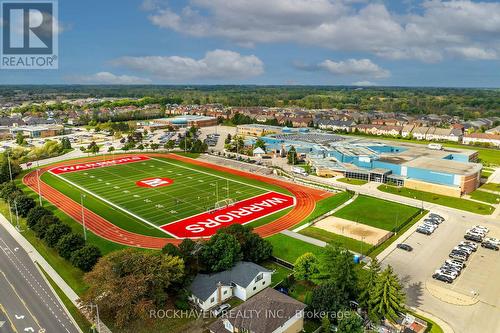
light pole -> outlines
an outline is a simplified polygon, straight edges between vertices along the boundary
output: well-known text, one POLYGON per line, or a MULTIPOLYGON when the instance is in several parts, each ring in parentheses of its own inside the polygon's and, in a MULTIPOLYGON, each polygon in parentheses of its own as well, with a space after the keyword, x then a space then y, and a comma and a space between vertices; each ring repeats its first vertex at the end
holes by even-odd
POLYGON ((39 199, 39 203, 42 208, 43 205, 42 200, 41 187, 40 183, 39 168, 37 168, 36 173, 38 189, 39 199))
POLYGON ((16 227, 18 231, 18 232, 22 232, 21 231, 19 220, 18 211, 17 202, 17 198, 15 198, 14 201, 15 210, 16 214, 16 222, 17 226, 16 227))
POLYGON ((91 314, 91 316, 94 308, 96 309, 96 316, 94 320, 94 326, 98 327, 97 328, 97 332, 100 333, 100 321, 98 305, 97 304, 89 303, 88 307, 90 307, 91 314))
POLYGON ((12 172, 10 160, 10 151, 7 151, 8 166, 9 170, 10 179, 11 183, 13 181, 12 172))
POLYGON ((85 194, 81 193, 81 213, 83 229, 84 234, 84 238, 85 242, 87 241, 86 228, 85 224, 85 220, 84 209, 83 200, 86 196, 85 194))

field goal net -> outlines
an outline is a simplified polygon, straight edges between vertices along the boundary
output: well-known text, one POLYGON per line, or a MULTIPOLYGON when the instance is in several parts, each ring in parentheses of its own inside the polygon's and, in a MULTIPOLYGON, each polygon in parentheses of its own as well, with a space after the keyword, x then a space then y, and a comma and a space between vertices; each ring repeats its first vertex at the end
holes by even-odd
POLYGON ((213 207, 217 210, 224 208, 229 207, 234 205, 234 200, 230 198, 228 198, 219 201, 215 203, 215 207, 213 207))

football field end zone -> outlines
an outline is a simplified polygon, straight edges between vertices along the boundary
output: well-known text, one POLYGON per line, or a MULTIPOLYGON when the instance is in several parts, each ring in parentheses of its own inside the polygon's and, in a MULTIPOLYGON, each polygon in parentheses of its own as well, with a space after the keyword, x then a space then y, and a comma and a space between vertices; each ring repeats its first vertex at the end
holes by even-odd
POLYGON ((47 170, 52 174, 57 176, 58 175, 71 172, 76 172, 104 167, 119 165, 138 162, 150 160, 149 156, 141 155, 130 155, 132 156, 127 156, 100 161, 91 162, 85 163, 80 163, 68 165, 56 166, 47 170))
POLYGON ((275 192, 267 192, 267 193, 239 201, 230 206, 217 210, 205 212, 161 226, 162 229, 177 238, 203 238, 212 236, 219 229, 234 224, 239 224, 244 225, 281 211, 296 205, 296 198, 294 197, 275 192))

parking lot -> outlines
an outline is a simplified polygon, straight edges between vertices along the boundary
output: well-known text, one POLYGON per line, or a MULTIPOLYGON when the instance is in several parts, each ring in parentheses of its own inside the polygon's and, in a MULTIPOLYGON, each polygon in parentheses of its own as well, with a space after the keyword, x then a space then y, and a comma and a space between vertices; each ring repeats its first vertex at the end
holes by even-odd
MULTIPOLYGON (((479 245, 477 251, 472 254, 467 262, 467 266, 451 285, 434 279, 432 275, 444 262, 453 248, 462 241, 465 231, 474 225, 485 224, 474 220, 468 219, 458 213, 451 216, 441 213, 447 220, 440 225, 436 231, 429 236, 414 232, 405 240, 399 240, 413 246, 413 252, 408 252, 398 249, 393 250, 382 262, 383 265, 391 265, 400 276, 407 289, 408 304, 435 315, 450 324, 456 332, 500 332, 500 285, 497 280, 500 275, 500 252, 483 248, 479 245)), ((489 232, 487 237, 500 238, 500 226, 488 223, 489 232)))

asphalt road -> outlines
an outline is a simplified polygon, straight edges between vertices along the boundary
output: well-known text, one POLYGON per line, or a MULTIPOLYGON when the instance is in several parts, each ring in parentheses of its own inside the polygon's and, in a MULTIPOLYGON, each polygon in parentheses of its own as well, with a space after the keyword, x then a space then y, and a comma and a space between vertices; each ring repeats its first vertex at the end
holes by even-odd
POLYGON ((10 235, 2 225, 0 225, 0 333, 21 333, 25 332, 40 333, 76 333, 80 332, 69 317, 37 268, 28 255, 10 235))

